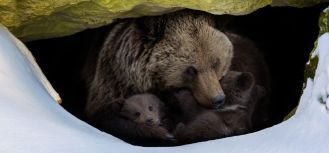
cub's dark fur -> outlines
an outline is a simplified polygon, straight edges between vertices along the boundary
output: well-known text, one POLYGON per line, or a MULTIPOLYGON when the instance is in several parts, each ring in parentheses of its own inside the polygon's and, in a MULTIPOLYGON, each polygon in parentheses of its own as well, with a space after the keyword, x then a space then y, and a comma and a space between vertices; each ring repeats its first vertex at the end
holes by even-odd
POLYGON ((259 102, 255 107, 255 112, 252 118, 252 123, 254 127, 254 130, 259 130, 264 128, 270 125, 269 112, 271 87, 270 86, 270 74, 265 59, 263 55, 263 51, 259 49, 255 43, 251 40, 247 38, 240 35, 229 32, 225 32, 231 41, 234 47, 233 57, 230 69, 231 71, 248 72, 252 73, 255 79, 255 84, 261 86, 266 89, 267 93, 259 102))
POLYGON ((188 143, 208 140, 247 133, 252 129, 251 119, 255 105, 258 101, 265 93, 265 89, 255 84, 254 78, 251 73, 247 73, 230 71, 221 81, 224 91, 227 96, 225 103, 220 110, 211 110, 200 107, 195 101, 192 95, 187 90, 179 91, 176 95, 183 113, 183 122, 177 125, 175 133, 175 137, 179 143, 188 143))
POLYGON ((115 103, 111 103, 111 106, 105 107, 102 109, 111 109, 111 111, 107 110, 101 112, 109 112, 104 114, 98 114, 100 117, 104 115, 111 117, 111 119, 101 123, 104 124, 109 124, 112 128, 107 132, 115 136, 122 138, 127 141, 133 143, 138 143, 138 141, 144 142, 154 140, 168 140, 174 138, 163 125, 162 127, 161 121, 164 116, 164 106, 162 102, 155 96, 151 94, 138 94, 130 97, 126 99, 118 99, 115 103), (107 114, 111 112, 113 114, 107 114))

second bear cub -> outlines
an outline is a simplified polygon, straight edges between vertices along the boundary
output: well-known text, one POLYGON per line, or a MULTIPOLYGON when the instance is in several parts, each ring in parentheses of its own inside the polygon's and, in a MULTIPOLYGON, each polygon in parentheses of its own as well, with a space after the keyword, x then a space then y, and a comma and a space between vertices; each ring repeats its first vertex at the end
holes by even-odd
POLYGON ((252 126, 251 121, 252 114, 256 103, 265 93, 265 89, 255 84, 253 75, 249 73, 230 71, 221 81, 226 97, 225 104, 218 110, 211 110, 203 108, 198 105, 190 92, 186 90, 182 90, 175 93, 176 98, 179 102, 180 107, 183 114, 183 121, 177 125, 175 132, 174 131, 175 137, 179 143, 189 143, 214 139, 246 133, 251 131, 252 126))

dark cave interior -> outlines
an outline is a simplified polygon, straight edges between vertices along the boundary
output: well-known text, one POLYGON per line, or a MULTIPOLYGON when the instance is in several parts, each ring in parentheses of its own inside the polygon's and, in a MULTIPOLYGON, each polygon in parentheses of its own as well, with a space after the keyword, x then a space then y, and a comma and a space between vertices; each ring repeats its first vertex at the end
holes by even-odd
MULTIPOLYGON (((318 24, 318 19, 320 12, 328 5, 323 4, 305 8, 277 7, 266 7, 258 10, 250 14, 241 16, 234 16, 228 15, 218 16, 218 22, 223 23, 223 27, 227 30, 243 35, 253 40, 264 53, 271 75, 271 98, 270 115, 273 125, 281 122, 290 111, 297 106, 302 90, 304 78, 304 72, 305 64, 308 60, 309 54, 313 47, 319 31, 318 24)), ((84 120, 83 110, 86 96, 85 86, 80 79, 80 72, 87 55, 85 51, 89 49, 91 39, 95 39, 95 35, 102 33, 103 28, 90 29, 80 32, 70 36, 29 42, 25 43, 32 52, 44 73, 62 98, 63 102, 62 106, 69 112, 81 119, 84 120)))

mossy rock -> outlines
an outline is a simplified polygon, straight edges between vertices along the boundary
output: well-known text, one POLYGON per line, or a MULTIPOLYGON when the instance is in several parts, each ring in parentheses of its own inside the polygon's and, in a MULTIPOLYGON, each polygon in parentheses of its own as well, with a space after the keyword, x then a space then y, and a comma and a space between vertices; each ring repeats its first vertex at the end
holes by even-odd
MULTIPOLYGON (((313 52, 314 54, 315 50, 316 49, 314 48, 310 55, 309 60, 310 61, 306 64, 306 68, 304 74, 304 79, 306 80, 308 78, 313 78, 315 74, 315 69, 316 71, 318 61, 318 57, 316 56, 313 57, 313 52)), ((320 27, 319 36, 327 32, 329 32, 329 7, 323 11, 320 15, 319 22, 319 29, 320 27)), ((315 43, 315 48, 317 46, 317 40, 315 43)))
MULTIPOLYGON (((313 56, 316 48, 317 46, 317 40, 314 45, 315 47, 310 54, 309 59, 305 67, 304 76, 304 83, 309 78, 313 79, 315 75, 316 70, 318 62, 318 56, 313 56)), ((329 32, 329 7, 323 11, 320 15, 319 22, 319 29, 320 27, 319 36, 327 32, 329 32)), ((285 120, 289 119, 289 118, 295 114, 296 108, 292 110, 284 119, 285 120)))
POLYGON ((118 18, 137 17, 147 15, 157 15, 177 10, 183 8, 187 8, 201 10, 219 15, 224 14, 241 15, 250 13, 267 5, 280 6, 289 6, 300 7, 311 6, 323 2, 328 2, 329 0, 255 0, 245 0, 241 1, 229 0, 210 0, 206 1, 200 0, 183 1, 171 0, 132 0, 123 2, 120 0, 46 0, 39 1, 31 0, 21 0, 18 2, 15 0, 0 0, 0 22, 4 25, 19 38, 24 41, 34 40, 71 35, 72 34, 89 28, 93 28, 105 25, 111 23, 114 19, 118 18))

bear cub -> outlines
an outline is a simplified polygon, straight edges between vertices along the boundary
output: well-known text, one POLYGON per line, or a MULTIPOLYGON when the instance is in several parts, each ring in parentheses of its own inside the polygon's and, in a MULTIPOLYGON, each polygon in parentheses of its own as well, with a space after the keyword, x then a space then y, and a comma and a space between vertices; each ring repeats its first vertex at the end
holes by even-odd
POLYGON ((159 126, 161 122, 162 110, 161 110, 163 106, 162 102, 155 96, 151 94, 138 94, 133 96, 132 96, 125 100, 122 106, 121 110, 119 114, 123 117, 124 117, 139 124, 144 124, 150 126, 159 126))
POLYGON ((123 138, 127 142, 134 144, 141 142, 158 141, 169 141, 173 139, 173 135, 169 133, 166 127, 162 124, 162 120, 164 117, 165 112, 164 108, 165 106, 162 101, 154 95, 146 93, 144 94, 137 94, 132 96, 125 99, 118 99, 111 104, 111 106, 105 107, 102 109, 111 109, 112 114, 98 114, 104 116, 111 116, 111 120, 109 120, 102 125, 106 126, 110 125, 113 127, 110 131, 106 131, 106 127, 104 128, 100 127, 100 129, 105 131, 117 137, 123 138))
POLYGON ((190 92, 186 90, 181 90, 175 93, 175 96, 179 102, 179 106, 183 114, 182 118, 183 118, 182 122, 178 123, 174 132, 175 137, 179 143, 183 144, 214 139, 247 133, 251 131, 252 127, 251 123, 252 113, 254 112, 254 108, 258 100, 265 94, 265 90, 263 87, 256 85, 253 75, 251 73, 243 72, 229 71, 225 77, 220 81, 226 96, 225 102, 219 110, 212 110, 204 108, 198 105, 190 92))

